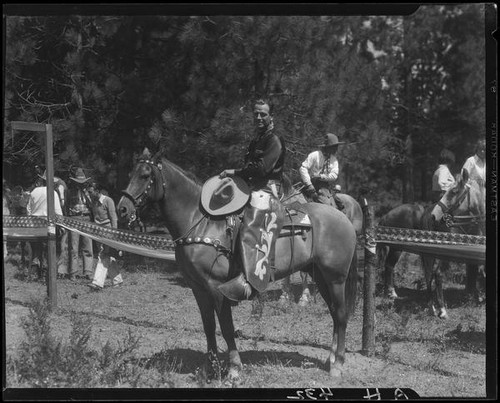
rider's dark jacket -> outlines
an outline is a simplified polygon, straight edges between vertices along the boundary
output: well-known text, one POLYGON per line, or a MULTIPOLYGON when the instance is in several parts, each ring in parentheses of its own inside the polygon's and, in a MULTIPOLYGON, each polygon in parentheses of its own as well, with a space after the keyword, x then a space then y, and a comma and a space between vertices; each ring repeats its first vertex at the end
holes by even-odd
POLYGON ((253 139, 250 143, 244 161, 244 167, 238 172, 238 176, 242 177, 249 185, 254 190, 261 189, 267 186, 269 180, 281 181, 282 177, 285 154, 285 147, 284 140, 280 137, 276 135, 272 129, 265 132, 261 135, 253 139))

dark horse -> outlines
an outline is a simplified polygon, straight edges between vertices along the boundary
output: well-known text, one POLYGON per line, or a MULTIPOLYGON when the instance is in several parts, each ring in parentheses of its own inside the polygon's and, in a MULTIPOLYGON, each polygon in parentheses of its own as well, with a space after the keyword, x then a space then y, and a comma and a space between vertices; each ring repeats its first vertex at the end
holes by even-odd
MULTIPOLYGON (((485 206, 484 189, 475 182, 467 184, 468 174, 464 170, 457 178, 455 186, 446 192, 439 202, 426 208, 418 204, 404 204, 395 208, 385 215, 379 222, 379 226, 427 230, 478 235, 484 234, 484 226, 485 206)), ((429 255, 421 254, 422 263, 430 305, 434 314, 442 319, 447 318, 442 285, 442 276, 450 262, 441 258, 436 265, 436 259, 429 255), (435 290, 431 287, 435 282, 435 290)), ((394 267, 403 251, 393 246, 377 245, 377 251, 380 261, 384 265, 385 273, 385 286, 387 295, 391 298, 397 297, 394 287, 394 267)), ((478 266, 473 264, 466 264, 467 280, 466 292, 477 295, 477 288, 476 283, 478 266)))
MULTIPOLYGON (((422 217, 424 213, 424 207, 416 203, 406 203, 392 209, 380 219, 378 225, 382 226, 409 229, 420 229, 422 217)), ((398 296, 395 290, 394 283, 394 267, 397 263, 403 251, 395 247, 377 243, 377 255, 379 260, 379 264, 384 267, 384 284, 386 296, 390 298, 397 298, 398 296)))
MULTIPOLYGON (((228 280, 231 240, 227 217, 211 217, 201 207, 200 199, 202 187, 192 179, 180 168, 164 158, 154 162, 146 149, 131 173, 131 179, 117 207, 119 217, 123 220, 129 220, 142 205, 147 202, 158 202, 170 233, 176 241, 175 257, 183 275, 193 292, 200 311, 207 342, 209 371, 213 366, 213 361, 217 360, 216 329, 215 314, 217 314, 222 334, 227 344, 229 357, 228 382, 235 383, 239 381, 242 365, 235 341, 231 304, 218 290, 218 286, 228 280)), ((278 238, 276 246, 276 259, 275 280, 280 279, 298 270, 307 270, 313 265, 320 292, 327 304, 334 323, 333 339, 327 364, 331 376, 339 376, 345 357, 345 334, 349 314, 354 311, 356 294, 356 272, 355 257, 356 235, 353 227, 345 215, 329 206, 312 203, 305 206, 314 228, 305 239, 300 236, 278 238)))

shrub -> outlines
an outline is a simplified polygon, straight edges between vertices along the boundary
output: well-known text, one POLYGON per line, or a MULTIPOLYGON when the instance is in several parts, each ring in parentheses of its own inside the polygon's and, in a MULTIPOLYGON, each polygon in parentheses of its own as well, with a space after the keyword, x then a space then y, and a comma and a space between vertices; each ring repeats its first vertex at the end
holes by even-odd
POLYGON ((65 344, 55 338, 52 332, 52 318, 46 301, 35 301, 31 301, 29 315, 21 320, 27 337, 21 344, 17 355, 9 358, 7 362, 7 368, 11 382, 16 384, 8 387, 72 387, 77 388, 110 387, 128 385, 135 387, 142 384, 149 383, 151 379, 157 379, 160 385, 149 385, 155 387, 173 383, 163 371, 179 369, 176 365, 163 366, 158 369, 145 368, 134 356, 138 348, 140 339, 130 329, 124 339, 115 348, 109 341, 98 350, 91 349, 89 345, 92 333, 91 319, 73 312, 70 316, 71 332, 68 340, 69 344, 65 344), (160 373, 155 375, 151 371, 160 373))

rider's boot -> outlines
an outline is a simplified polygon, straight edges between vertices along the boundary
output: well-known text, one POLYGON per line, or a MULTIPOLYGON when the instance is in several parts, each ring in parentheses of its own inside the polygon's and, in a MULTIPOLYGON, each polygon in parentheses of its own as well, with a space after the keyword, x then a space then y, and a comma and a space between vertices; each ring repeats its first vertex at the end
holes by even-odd
POLYGON ((218 287, 218 288, 224 296, 233 301, 237 301, 248 300, 252 298, 254 294, 254 290, 246 279, 243 273, 240 273, 238 276, 226 282, 218 287))
POLYGON ((345 207, 341 200, 340 199, 336 193, 334 196, 334 198, 335 202, 339 211, 343 211, 345 207))
POLYGON ((242 269, 236 277, 219 286, 219 290, 228 298, 234 301, 240 301, 245 299, 249 299, 255 296, 257 292, 263 292, 266 288, 271 276, 271 266, 274 256, 274 248, 275 240, 279 234, 283 220, 282 206, 274 203, 280 203, 270 198, 266 209, 257 208, 251 204, 245 211, 243 219, 243 224, 240 230, 237 245, 238 249, 236 255, 239 260, 232 262, 237 264, 241 262, 242 269))

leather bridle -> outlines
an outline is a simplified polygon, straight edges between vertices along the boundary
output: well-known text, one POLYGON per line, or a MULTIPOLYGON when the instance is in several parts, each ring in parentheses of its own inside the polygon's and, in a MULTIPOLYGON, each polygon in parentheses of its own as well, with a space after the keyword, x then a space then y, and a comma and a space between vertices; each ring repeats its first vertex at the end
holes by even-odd
POLYGON ((441 207, 443 214, 442 220, 445 224, 447 228, 456 227, 461 227, 462 231, 465 232, 463 227, 466 226, 479 225, 480 222, 484 221, 484 215, 455 216, 453 212, 457 210, 465 199, 466 197, 468 200, 468 204, 470 207, 470 185, 466 184, 463 189, 461 193, 452 205, 448 206, 442 202, 442 199, 437 202, 437 205, 441 207), (456 221, 462 221, 461 223, 456 221))
MULTIPOLYGON (((165 191, 166 183, 163 176, 163 166, 161 162, 156 163, 149 159, 142 159, 138 161, 138 164, 144 163, 148 164, 151 168, 151 174, 148 182, 145 188, 141 193, 137 195, 133 195, 127 191, 127 189, 121 191, 122 195, 131 201, 135 209, 130 215, 128 225, 129 229, 136 220, 141 227, 143 226, 138 214, 139 209, 143 208, 146 205, 149 195, 151 189, 155 183, 155 178, 158 182, 158 176, 160 177, 162 186, 163 193, 164 195, 165 191)), ((159 191, 159 186, 157 186, 157 187, 159 191)))

